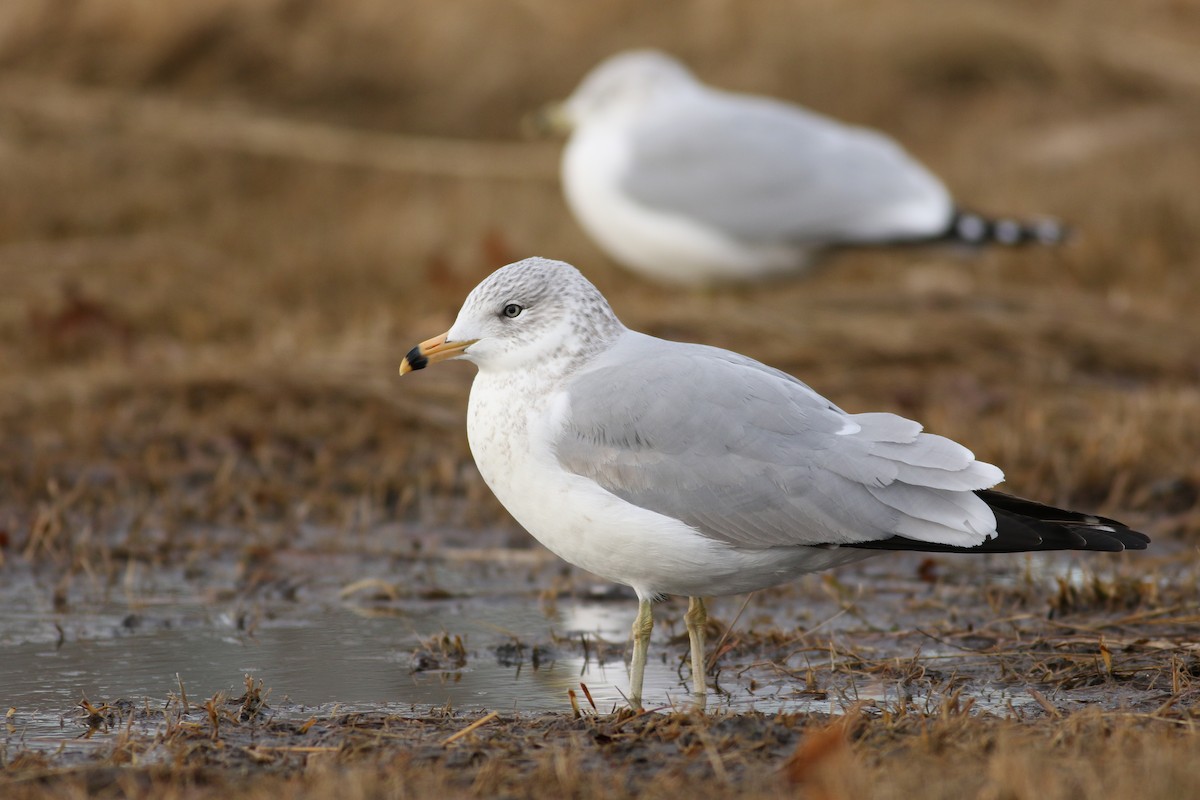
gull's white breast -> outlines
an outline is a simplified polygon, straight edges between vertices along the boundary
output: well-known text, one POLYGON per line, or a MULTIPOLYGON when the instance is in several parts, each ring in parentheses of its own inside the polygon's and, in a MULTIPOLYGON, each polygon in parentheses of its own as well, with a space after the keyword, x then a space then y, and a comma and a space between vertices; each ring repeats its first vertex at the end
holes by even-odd
POLYGON ((866 557, 870 551, 818 547, 736 548, 709 538, 678 520, 628 503, 586 478, 562 469, 552 451, 553 436, 566 410, 566 395, 539 383, 537 373, 510 371, 478 374, 472 386, 468 416, 468 436, 474 459, 486 483, 513 517, 543 545, 568 562, 604 578, 631 586, 642 598, 657 595, 715 596, 745 592, 788 581, 800 573, 819 570, 866 557))

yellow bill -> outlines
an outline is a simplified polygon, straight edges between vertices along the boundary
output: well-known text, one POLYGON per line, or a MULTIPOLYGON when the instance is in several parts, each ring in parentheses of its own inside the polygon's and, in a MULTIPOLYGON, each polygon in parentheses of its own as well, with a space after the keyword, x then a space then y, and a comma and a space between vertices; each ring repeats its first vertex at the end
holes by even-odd
POLYGON ((447 342, 447 334, 444 333, 425 341, 410 350, 399 367, 399 374, 402 376, 412 371, 423 369, 431 364, 460 356, 467 348, 479 340, 468 340, 451 342, 447 342))

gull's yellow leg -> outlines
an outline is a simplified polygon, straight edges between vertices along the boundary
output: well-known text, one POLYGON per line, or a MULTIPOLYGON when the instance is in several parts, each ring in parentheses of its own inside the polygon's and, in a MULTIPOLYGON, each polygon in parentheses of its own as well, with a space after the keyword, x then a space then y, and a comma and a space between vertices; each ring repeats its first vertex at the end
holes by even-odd
POLYGON ((651 600, 644 599, 639 601, 639 611, 632 628, 633 650, 631 665, 630 692, 629 700, 633 709, 640 709, 642 705, 642 693, 644 674, 649 642, 653 624, 651 600))
POLYGON ((685 616, 685 622, 689 635, 691 650, 691 661, 694 689, 697 705, 703 709, 706 702, 705 649, 705 633, 707 621, 707 613, 703 597, 690 597, 688 610, 685 616))

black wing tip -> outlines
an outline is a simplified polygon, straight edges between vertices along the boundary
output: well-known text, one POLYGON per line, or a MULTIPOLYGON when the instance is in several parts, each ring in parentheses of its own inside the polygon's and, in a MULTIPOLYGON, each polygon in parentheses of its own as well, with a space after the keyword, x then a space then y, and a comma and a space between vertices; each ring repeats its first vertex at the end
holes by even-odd
POLYGON ((1057 220, 1046 218, 1024 220, 1002 217, 992 217, 958 207, 954 212, 946 229, 941 238, 949 241, 972 245, 998 244, 1007 246, 1032 245, 1054 246, 1066 242, 1072 235, 1072 228, 1057 220))
POLYGON ((1148 535, 1136 530, 1126 528, 1115 532, 1123 549, 1130 550, 1146 550, 1152 541, 1148 535))
POLYGON ((1041 549, 1073 549, 1115 552, 1123 550, 1146 550, 1151 541, 1149 536, 1117 520, 1102 516, 1063 509, 994 490, 980 490, 975 493, 988 504, 996 515, 1001 535, 1004 521, 1033 528, 1044 541, 1041 549))
POLYGON ((989 505, 996 517, 997 534, 972 548, 919 541, 900 536, 869 542, 854 543, 846 546, 864 549, 897 550, 942 553, 1007 553, 1063 551, 1121 552, 1127 550, 1146 550, 1151 541, 1149 536, 1113 519, 1061 509, 993 490, 980 490, 975 493, 989 505))

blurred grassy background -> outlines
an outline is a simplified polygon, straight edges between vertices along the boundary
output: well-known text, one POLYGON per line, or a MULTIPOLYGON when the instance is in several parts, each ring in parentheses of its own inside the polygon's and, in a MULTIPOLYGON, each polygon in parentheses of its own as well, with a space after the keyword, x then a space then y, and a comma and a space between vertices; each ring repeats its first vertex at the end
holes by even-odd
POLYGON ((970 4, 703 0, 659 6, 624 0, 582 5, 533 0, 430 2, 267 0, 175 4, 141 0, 9 0, 0 7, 0 551, 69 558, 95 546, 145 558, 187 547, 282 543, 304 529, 320 539, 395 521, 434 525, 510 524, 470 465, 462 413, 472 368, 455 364, 398 382, 396 366, 411 344, 447 328, 464 294, 494 266, 532 254, 566 259, 593 277, 628 324, 653 333, 735 348, 795 373, 851 411, 890 410, 913 416, 1006 468, 1012 492, 1126 515, 1155 534, 1200 532, 1200 274, 1195 253, 1200 236, 1200 5, 1180 0, 990 0, 970 4), (942 176, 965 204, 983 211, 1056 215, 1077 226, 1079 237, 1061 250, 962 252, 920 249, 838 253, 811 280, 699 296, 656 287, 619 271, 588 242, 566 211, 555 178, 558 143, 520 141, 520 115, 568 92, 591 64, 621 48, 650 45, 672 51, 714 85, 778 96, 891 133, 942 176))

